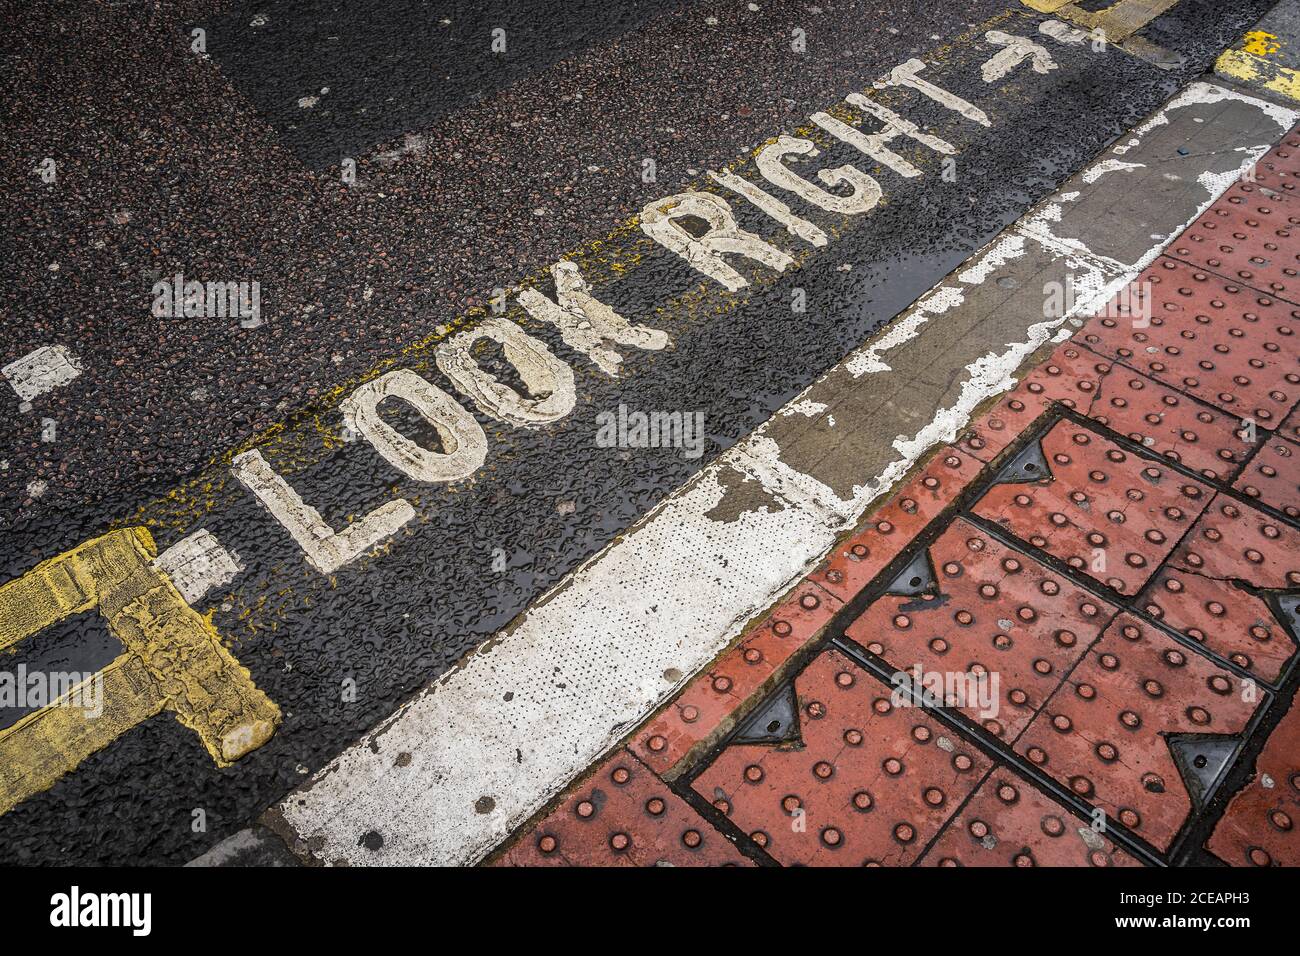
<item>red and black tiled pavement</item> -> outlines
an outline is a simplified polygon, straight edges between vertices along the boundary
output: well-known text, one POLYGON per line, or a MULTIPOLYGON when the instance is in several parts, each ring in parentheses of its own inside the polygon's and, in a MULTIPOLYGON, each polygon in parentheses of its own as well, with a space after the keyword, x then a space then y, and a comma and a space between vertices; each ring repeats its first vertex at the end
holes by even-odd
MULTIPOLYGON (((952 446, 943 448, 736 644, 491 858, 495 864, 1030 865, 1118 866, 1223 863, 1235 866, 1300 865, 1300 708, 1292 708, 1300 673, 1300 355, 1300 201, 1258 181, 1237 183, 1140 275, 1129 292, 1052 351, 952 446), (920 673, 950 681, 913 695, 904 677, 920 673)), ((1257 168, 1300 175, 1300 141, 1295 130, 1257 168)))

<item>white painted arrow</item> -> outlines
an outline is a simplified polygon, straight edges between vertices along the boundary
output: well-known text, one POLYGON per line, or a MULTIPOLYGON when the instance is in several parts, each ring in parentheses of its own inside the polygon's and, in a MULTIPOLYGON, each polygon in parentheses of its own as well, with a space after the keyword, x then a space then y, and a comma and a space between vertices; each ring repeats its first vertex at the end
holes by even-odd
POLYGON ((984 82, 991 83, 1004 77, 1026 60, 1031 60, 1034 71, 1040 74, 1046 74, 1053 70, 1057 69, 1057 65, 1046 48, 1029 39, 994 30, 986 32, 985 39, 990 43, 1005 47, 983 64, 982 73, 984 82))

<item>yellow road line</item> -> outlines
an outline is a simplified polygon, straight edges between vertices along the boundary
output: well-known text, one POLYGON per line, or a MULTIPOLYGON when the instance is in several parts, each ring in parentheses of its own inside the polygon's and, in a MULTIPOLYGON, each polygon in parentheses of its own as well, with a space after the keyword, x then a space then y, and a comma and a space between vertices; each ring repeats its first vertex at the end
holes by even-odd
POLYGON ((0 586, 0 649, 7 648, 75 614, 97 609, 125 651, 105 669, 0 733, 0 814, 48 787, 90 755, 162 709, 172 710, 183 724, 196 732, 218 766, 226 766, 269 740, 280 720, 280 709, 255 686, 249 673, 224 646, 210 620, 194 611, 164 573, 151 563, 157 552, 151 535, 142 527, 111 532, 46 561, 19 578, 0 586), (93 714, 86 705, 88 697, 101 703, 103 711, 93 714), (86 695, 90 682, 98 682, 96 694, 86 695))
POLYGON ((34 794, 46 790, 88 757, 143 721, 162 711, 165 702, 140 661, 132 656, 122 656, 90 679, 103 681, 96 694, 103 703, 102 713, 92 715, 78 703, 81 688, 67 694, 51 705, 28 714, 15 724, 0 732, 0 815, 34 794))
MULTIPOLYGON (((1248 38, 1247 47, 1228 50, 1221 55, 1215 64, 1215 72, 1245 84, 1274 92, 1295 101, 1300 101, 1300 70, 1282 66, 1261 55, 1250 52, 1251 42, 1248 38)), ((1279 48, 1274 48, 1268 55, 1276 53, 1279 48)))
POLYGON ((1149 22, 1175 6, 1180 0, 1117 0, 1109 6, 1097 11, 1090 11, 1069 0, 1021 0, 1025 5, 1039 13, 1050 13, 1088 30, 1099 30, 1111 43, 1119 43, 1146 26, 1149 22))

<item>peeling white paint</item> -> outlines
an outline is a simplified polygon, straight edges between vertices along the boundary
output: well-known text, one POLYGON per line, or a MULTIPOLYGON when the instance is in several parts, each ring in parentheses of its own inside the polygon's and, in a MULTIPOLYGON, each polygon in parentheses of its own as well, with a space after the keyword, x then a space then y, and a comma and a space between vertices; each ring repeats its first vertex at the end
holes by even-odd
POLYGON ((1135 130, 1134 135, 1139 139, 1153 128, 1169 123, 1168 112, 1199 104, 1211 105, 1227 101, 1235 101, 1245 103, 1257 109, 1278 124, 1279 131, 1289 131, 1296 122, 1297 112, 1285 106, 1255 97, 1227 87, 1201 81, 1197 81, 1189 85, 1177 94, 1165 107, 1135 130))
POLYGON ((40 347, 0 369, 0 374, 6 378, 17 394, 21 401, 28 402, 54 389, 67 384, 81 374, 82 368, 78 359, 69 349, 61 345, 40 347))
POLYGON ((1089 40, 1088 34, 1055 19, 1041 23, 1038 29, 1041 34, 1048 36, 1059 42, 1071 45, 1082 45, 1089 40))
POLYGON ((244 568, 236 555, 226 549, 208 529, 200 529, 178 541, 155 558, 152 564, 167 575, 187 603, 194 604, 214 589, 231 582, 244 568))
POLYGON ((809 418, 815 418, 825 412, 829 406, 825 403, 819 402, 809 399, 792 402, 777 413, 784 417, 789 417, 795 415, 802 415, 809 418))
POLYGON ((1111 172, 1121 171, 1131 169, 1145 168, 1145 164, 1137 163, 1130 163, 1111 158, 1095 164, 1084 172, 1083 179, 1084 183, 1092 184, 1105 175, 1111 172))
POLYGON ((1012 233, 997 240, 977 259, 974 265, 958 273, 957 279, 965 284, 979 285, 986 281, 993 273, 1002 268, 1008 263, 1023 256, 1025 247, 1025 237, 1012 233))
POLYGON ((967 366, 959 397, 953 405, 938 410, 929 424, 912 437, 899 436, 892 445, 900 454, 904 469, 935 445, 952 442, 969 421, 973 410, 988 397, 1010 389, 1016 384, 1014 373, 1025 359, 1047 341, 1069 316, 1056 319, 1045 320, 1029 327, 1024 340, 1009 344, 1001 352, 991 352, 967 366))
POLYGON ((964 293, 956 287, 942 286, 931 292, 900 318, 896 319, 867 345, 850 354, 843 363, 846 371, 855 378, 870 373, 891 371, 891 367, 880 358, 881 354, 912 339, 928 319, 960 306, 965 301, 964 293))

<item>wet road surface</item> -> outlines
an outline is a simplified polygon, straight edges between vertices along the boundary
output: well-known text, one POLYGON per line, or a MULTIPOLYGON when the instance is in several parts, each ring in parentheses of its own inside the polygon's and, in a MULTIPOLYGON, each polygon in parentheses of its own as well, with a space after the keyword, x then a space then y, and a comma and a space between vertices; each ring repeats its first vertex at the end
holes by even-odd
MULTIPOLYGON (((801 4, 621 6, 618 20, 514 5, 472 14, 459 8, 182 6, 166 14, 90 9, 74 22, 32 7, 22 14, 30 40, 6 51, 8 216, 2 365, 56 342, 75 354, 81 374, 20 410, 16 395, 0 432, 0 579, 9 580, 109 529, 147 526, 160 552, 202 527, 238 558, 242 570, 195 603, 282 716, 273 738, 220 769, 190 727, 164 716, 144 721, 0 818, 0 834, 15 862, 184 862, 242 825, 517 616, 528 604, 758 424, 1211 62, 1267 4, 1181 4, 1150 28, 1182 61, 1163 69, 1119 49, 1056 42, 1036 32, 1044 18, 1018 5, 901 3, 815 7, 801 4), (575 407, 543 429, 511 426, 465 402, 486 437, 486 462, 467 480, 444 485, 414 482, 341 427, 338 402, 377 372, 407 367, 458 396, 435 356, 443 342, 493 316, 492 301, 573 370, 575 407), (883 198, 865 215, 848 215, 786 200, 830 238, 814 247, 703 175, 724 167, 757 184, 752 151, 780 133, 811 137, 823 151, 811 170, 854 163, 879 181, 883 198), (738 223, 794 258, 782 273, 732 257, 749 284, 732 293, 647 237, 633 220, 646 204, 691 187, 727 197, 738 223), (234 454, 254 447, 334 529, 390 501, 408 501, 413 516, 375 552, 324 575, 231 471, 234 454), (953 161, 904 139, 893 144, 921 173, 904 178, 807 120, 916 56, 927 79, 985 112, 986 126, 905 85, 873 91, 872 98, 951 144, 953 161), (547 268, 564 256, 575 263, 601 303, 670 337, 666 349, 623 347, 621 376, 612 377, 499 290, 523 284, 555 297, 547 268), (260 283, 261 323, 151 315, 154 283, 172 275, 260 283), (599 447, 599 416, 623 406, 703 415, 702 452, 599 447), (990 83, 988 30, 1035 38, 1049 49, 1058 69, 1040 74, 1027 61, 990 83), (505 30, 505 59, 490 59, 496 24, 505 30), (31 171, 47 156, 57 163, 53 184, 31 171), (206 56, 191 48, 202 28, 206 56)), ((121 652, 100 614, 83 610, 13 648, 10 661, 37 670, 97 671, 121 652)), ((410 407, 389 403, 383 419, 422 445, 451 449, 410 407)), ((496 376, 526 393, 496 347, 476 354, 496 376)), ((5 726, 32 707, 0 710, 5 726)))

